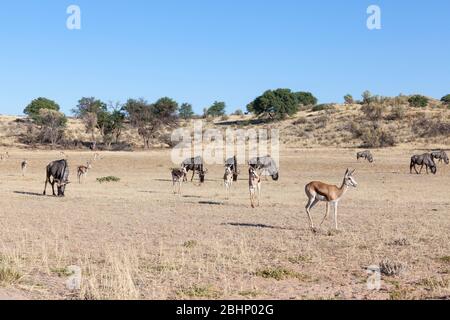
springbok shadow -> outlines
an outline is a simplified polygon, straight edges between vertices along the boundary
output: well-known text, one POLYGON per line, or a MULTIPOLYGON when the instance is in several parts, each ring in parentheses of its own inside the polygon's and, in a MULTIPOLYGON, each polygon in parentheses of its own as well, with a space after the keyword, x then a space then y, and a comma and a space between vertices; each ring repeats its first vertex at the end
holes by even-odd
POLYGON ((45 196, 41 193, 37 193, 27 192, 14 191, 15 194, 23 195, 34 196, 39 197, 43 197, 45 196))
POLYGON ((268 225, 263 224, 243 223, 223 223, 220 225, 227 226, 241 227, 252 228, 269 229, 278 230, 294 230, 296 229, 268 225))

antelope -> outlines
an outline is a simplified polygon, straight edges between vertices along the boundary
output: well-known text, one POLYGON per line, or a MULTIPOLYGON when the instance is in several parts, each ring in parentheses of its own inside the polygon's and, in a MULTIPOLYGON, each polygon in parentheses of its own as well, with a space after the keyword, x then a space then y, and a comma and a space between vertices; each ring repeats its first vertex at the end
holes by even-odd
POLYGON ((100 157, 99 153, 94 153, 93 160, 94 161, 96 161, 100 159, 100 157))
POLYGON ((276 163, 269 154, 268 156, 254 158, 249 161, 249 165, 254 168, 263 172, 265 176, 270 175, 274 181, 278 181, 279 179, 279 170, 277 167, 276 163))
POLYGON ((316 181, 310 183, 305 187, 305 191, 308 198, 308 202, 306 206, 306 210, 310 223, 311 230, 315 230, 313 221, 311 215, 311 210, 316 206, 319 201, 323 201, 327 203, 326 213, 320 225, 321 227, 329 215, 330 205, 334 207, 334 215, 335 227, 338 231, 338 223, 337 212, 339 202, 350 187, 356 188, 358 184, 353 177, 355 170, 351 171, 348 168, 344 176, 343 182, 340 188, 334 185, 331 185, 316 181))
POLYGON ((5 152, 5 153, 0 155, 0 160, 5 160, 9 159, 9 152, 5 152))
POLYGON ((89 170, 93 168, 92 167, 90 161, 88 161, 86 165, 87 166, 80 166, 77 168, 77 172, 78 180, 79 184, 81 184, 81 180, 85 181, 87 175, 89 170))
POLYGON ((257 202, 257 206, 260 206, 261 186, 261 178, 257 171, 254 167, 250 166, 249 169, 249 187, 251 206, 253 208, 255 208, 255 202, 257 202))
POLYGON ((225 167, 224 181, 224 185, 226 189, 226 195, 227 201, 229 198, 229 193, 233 183, 235 174, 234 173, 232 169, 228 166, 225 167))
POLYGON ((176 194, 180 194, 181 196, 181 189, 183 181, 187 174, 187 172, 186 168, 182 167, 183 168, 171 169, 172 180, 173 182, 173 193, 176 194))
POLYGON ((22 176, 25 176, 26 170, 28 166, 28 162, 27 160, 23 160, 21 164, 22 176))

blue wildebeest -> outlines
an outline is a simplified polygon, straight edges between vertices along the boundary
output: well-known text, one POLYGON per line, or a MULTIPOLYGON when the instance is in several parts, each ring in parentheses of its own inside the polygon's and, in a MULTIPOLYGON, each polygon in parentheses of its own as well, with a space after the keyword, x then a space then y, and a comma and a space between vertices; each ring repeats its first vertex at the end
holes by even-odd
POLYGON ((46 195, 47 183, 50 183, 52 187, 53 196, 56 196, 54 186, 56 182, 57 186, 58 192, 58 197, 64 197, 65 189, 66 185, 69 184, 68 178, 69 176, 69 168, 66 160, 55 161, 50 163, 47 167, 46 172, 46 178, 44 191, 42 195, 46 195))
POLYGON ((449 158, 446 152, 442 150, 438 151, 433 151, 431 154, 431 155, 434 159, 439 160, 439 162, 440 164, 443 160, 444 162, 444 163, 448 165, 449 163, 449 158))
POLYGON ((230 169, 233 175, 233 180, 235 183, 238 179, 239 172, 237 160, 236 156, 233 157, 228 159, 225 163, 225 167, 230 169))
POLYGON ((437 174, 437 168, 435 163, 431 154, 427 153, 426 153, 422 155, 415 155, 411 158, 410 171, 411 175, 413 173, 412 171, 413 167, 414 169, 417 174, 421 174, 422 171, 424 166, 426 167, 426 171, 428 175, 428 169, 430 169, 433 174, 437 174), (417 170, 416 166, 421 166, 420 171, 421 172, 417 171, 417 170))
POLYGON ((204 163, 202 157, 198 156, 198 157, 187 159, 182 162, 181 167, 185 169, 186 170, 186 174, 184 177, 184 181, 187 181, 187 174, 190 170, 191 171, 193 172, 191 180, 191 183, 194 179, 195 174, 197 173, 199 174, 200 182, 202 183, 204 182, 207 171, 207 170, 208 169, 204 168, 204 163))
POLYGON ((279 170, 275 162, 271 157, 272 156, 266 156, 262 157, 258 157, 254 158, 249 161, 249 166, 253 167, 254 169, 261 170, 262 172, 267 174, 271 176, 274 181, 278 181, 279 179, 279 170))
POLYGON ((375 162, 374 161, 372 153, 370 151, 366 150, 367 151, 359 152, 357 154, 357 160, 364 159, 370 162, 371 163, 375 162))

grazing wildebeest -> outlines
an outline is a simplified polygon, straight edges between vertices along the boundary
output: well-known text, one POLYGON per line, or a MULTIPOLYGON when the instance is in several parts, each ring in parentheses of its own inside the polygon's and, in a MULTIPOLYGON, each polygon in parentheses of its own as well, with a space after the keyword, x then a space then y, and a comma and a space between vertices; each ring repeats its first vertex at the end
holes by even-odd
MULTIPOLYGON (((200 181, 202 183, 204 182, 207 171, 208 170, 204 168, 204 163, 202 157, 198 156, 198 157, 187 159, 181 164, 181 168, 185 168, 186 172, 193 171, 191 182, 192 182, 196 173, 200 174, 199 175, 200 181)), ((184 178, 184 181, 187 181, 187 173, 184 178)))
POLYGON ((258 157, 254 158, 249 161, 249 166, 253 167, 254 169, 259 170, 263 173, 267 173, 271 176, 274 181, 278 181, 279 179, 279 171, 275 162, 270 156, 265 156, 263 157, 258 157))
POLYGON ((426 153, 422 155, 415 155, 411 158, 410 171, 411 175, 413 173, 412 171, 413 167, 414 169, 417 174, 421 174, 422 171, 424 166, 426 167, 426 171, 428 175, 429 174, 428 169, 430 169, 433 174, 437 174, 437 168, 435 163, 431 154, 427 153, 426 153), (417 171, 416 165, 421 166, 420 171, 421 172, 417 171))
POLYGON ((236 156, 233 157, 228 159, 225 163, 225 167, 230 169, 232 171, 233 175, 233 180, 235 183, 238 179, 239 172, 237 160, 236 156))
POLYGON ((326 214, 324 217, 320 226, 324 223, 329 214, 330 206, 334 206, 334 213, 335 227, 337 231, 338 229, 337 209, 339 202, 350 187, 357 188, 357 183, 353 177, 355 170, 351 171, 347 168, 341 187, 320 182, 316 181, 310 183, 305 187, 305 191, 308 198, 308 202, 306 206, 306 210, 310 224, 311 229, 315 230, 313 221, 311 215, 311 210, 321 201, 327 202, 326 214))
POLYGON ((444 163, 448 165, 449 163, 449 158, 446 152, 442 150, 438 151, 433 151, 431 154, 431 155, 434 159, 439 160, 439 162, 440 164, 443 160, 444 162, 444 163))
POLYGON ((370 162, 371 163, 375 162, 374 161, 372 153, 370 151, 366 150, 367 151, 359 152, 357 154, 357 160, 364 159, 370 162))
POLYGON ((251 166, 249 168, 249 187, 251 206, 253 208, 255 208, 255 203, 256 201, 258 206, 260 205, 261 189, 261 180, 260 176, 257 172, 257 171, 258 170, 251 166))
POLYGON ((171 169, 171 172, 173 184, 173 193, 176 194, 181 194, 181 190, 182 184, 186 176, 187 172, 185 168, 175 168, 171 169), (178 186, 178 189, 175 188, 178 186))
POLYGON ((68 178, 69 176, 69 169, 67 161, 63 159, 58 161, 51 162, 47 167, 46 172, 46 178, 44 191, 42 195, 46 195, 47 183, 50 183, 52 187, 53 196, 56 196, 54 188, 54 184, 57 183, 58 195, 60 197, 64 197, 65 189, 66 185, 69 184, 68 178))

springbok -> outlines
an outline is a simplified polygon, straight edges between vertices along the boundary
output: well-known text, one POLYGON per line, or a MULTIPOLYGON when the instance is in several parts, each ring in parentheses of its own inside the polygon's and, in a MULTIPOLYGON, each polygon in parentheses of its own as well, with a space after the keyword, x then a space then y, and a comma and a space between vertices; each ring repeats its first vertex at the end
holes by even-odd
POLYGON ((261 188, 261 178, 256 169, 251 166, 249 168, 249 187, 251 206, 253 208, 255 208, 255 202, 257 202, 257 206, 260 206, 261 188))
POLYGON ((23 160, 21 164, 22 176, 25 176, 26 170, 28 166, 28 162, 27 160, 23 160))
POLYGON ((347 168, 343 181, 342 185, 340 188, 334 185, 326 184, 321 182, 315 181, 308 184, 305 189, 306 194, 308 198, 308 203, 306 207, 306 211, 310 222, 310 226, 312 230, 315 230, 313 221, 311 215, 311 210, 316 206, 319 201, 323 201, 327 203, 326 213, 320 225, 321 226, 329 215, 330 205, 334 206, 334 213, 335 227, 338 231, 338 225, 337 210, 339 202, 350 187, 357 188, 357 183, 353 177, 355 170, 351 171, 347 168))
POLYGON ((83 183, 84 182, 87 176, 89 170, 93 168, 92 167, 90 161, 88 161, 86 165, 87 166, 80 166, 77 168, 77 172, 78 180, 79 184, 81 184, 81 180, 83 179, 83 183))
POLYGON ((176 194, 180 194, 181 196, 181 190, 182 184, 187 174, 187 172, 186 168, 182 167, 183 168, 177 168, 171 169, 171 172, 173 184, 173 193, 176 194))
POLYGON ((100 157, 99 153, 94 153, 93 157, 93 161, 96 161, 100 159, 100 157))
POLYGON ((0 160, 3 160, 1 161, 9 159, 9 152, 5 152, 4 154, 0 154, 0 160))
POLYGON ((229 199, 229 195, 234 179, 234 175, 235 175, 232 169, 228 166, 225 167, 224 181, 224 185, 226 189, 226 196, 227 200, 229 199))

